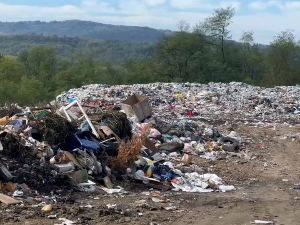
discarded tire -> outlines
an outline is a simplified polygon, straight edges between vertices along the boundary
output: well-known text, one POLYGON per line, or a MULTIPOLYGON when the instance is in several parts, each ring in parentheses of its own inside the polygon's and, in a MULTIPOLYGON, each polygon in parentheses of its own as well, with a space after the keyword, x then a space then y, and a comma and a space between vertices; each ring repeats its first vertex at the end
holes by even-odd
POLYGON ((222 149, 226 151, 232 152, 238 149, 239 147, 239 143, 236 139, 228 137, 224 137, 220 138, 220 144, 222 145, 222 149))

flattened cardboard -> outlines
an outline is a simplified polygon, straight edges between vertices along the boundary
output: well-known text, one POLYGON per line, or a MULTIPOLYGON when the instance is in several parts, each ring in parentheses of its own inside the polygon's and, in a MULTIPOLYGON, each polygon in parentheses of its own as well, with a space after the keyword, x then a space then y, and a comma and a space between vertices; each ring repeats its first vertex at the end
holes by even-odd
POLYGON ((146 138, 145 143, 145 147, 151 150, 153 154, 154 153, 158 153, 159 151, 154 144, 149 138, 146 138))
POLYGON ((17 204, 21 203, 21 202, 15 199, 3 194, 0 194, 0 200, 1 202, 6 204, 8 205, 17 204))

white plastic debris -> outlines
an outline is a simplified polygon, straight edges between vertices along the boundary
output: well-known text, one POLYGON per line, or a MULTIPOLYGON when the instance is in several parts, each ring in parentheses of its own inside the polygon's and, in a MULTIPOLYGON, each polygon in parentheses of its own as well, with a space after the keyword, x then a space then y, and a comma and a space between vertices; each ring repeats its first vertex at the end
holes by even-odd
POLYGON ((72 221, 65 218, 59 218, 59 221, 64 221, 60 224, 53 224, 56 225, 72 225, 76 223, 72 221))
POLYGON ((143 170, 139 170, 135 172, 134 177, 135 179, 140 180, 144 180, 145 176, 145 174, 143 170))
POLYGON ((106 205, 108 209, 116 208, 118 206, 115 204, 108 204, 106 205))
POLYGON ((121 193, 125 190, 119 186, 118 185, 119 189, 110 189, 103 187, 102 186, 102 191, 103 189, 106 193, 111 194, 121 193))
POLYGON ((96 184, 93 182, 89 180, 88 181, 87 183, 82 183, 78 184, 78 187, 80 191, 85 192, 91 193, 96 191, 96 184))
POLYGON ((275 222, 271 221, 267 221, 259 220, 255 220, 254 223, 257 224, 272 224, 275 222))
POLYGON ((57 217, 57 215, 50 215, 46 218, 52 219, 56 219, 57 217))
POLYGON ((22 192, 24 191, 16 191, 13 193, 13 197, 22 197, 24 193, 22 192))
POLYGON ((173 188, 174 186, 176 190, 180 190, 186 192, 197 193, 201 193, 212 192, 215 190, 210 186, 214 186, 214 188, 222 192, 232 191, 235 190, 234 186, 230 186, 224 185, 224 184, 221 178, 214 174, 205 174, 201 175, 195 172, 193 173, 185 173, 181 178, 177 179, 177 183, 172 182, 173 188))

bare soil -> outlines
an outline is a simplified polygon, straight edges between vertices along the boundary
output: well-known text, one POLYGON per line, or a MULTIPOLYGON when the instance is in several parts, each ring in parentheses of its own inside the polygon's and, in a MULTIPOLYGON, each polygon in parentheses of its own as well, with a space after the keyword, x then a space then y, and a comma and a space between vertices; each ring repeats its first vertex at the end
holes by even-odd
POLYGON ((152 197, 144 194, 150 190, 141 184, 125 183, 120 184, 128 191, 127 195, 115 197, 108 195, 101 190, 91 194, 83 193, 61 193, 61 196, 66 196, 63 202, 57 203, 51 212, 41 213, 41 207, 32 207, 39 203, 38 199, 30 199, 24 198, 24 204, 17 206, 0 205, 0 224, 13 225, 50 225, 63 223, 57 219, 49 219, 48 215, 54 215, 58 218, 65 218, 73 221, 77 224, 101 225, 108 224, 112 225, 119 224, 135 224, 139 225, 162 224, 183 225, 187 224, 216 225, 242 225, 250 224, 256 220, 270 220, 279 225, 293 225, 300 224, 300 191, 294 190, 294 187, 300 187, 299 165, 300 157, 300 139, 282 139, 281 137, 290 133, 299 133, 299 128, 279 127, 275 129, 271 128, 256 128, 238 124, 236 131, 241 134, 247 142, 246 149, 251 159, 235 157, 217 160, 214 164, 199 158, 194 161, 198 166, 203 168, 205 172, 210 171, 223 178, 228 184, 235 185, 237 191, 225 193, 217 193, 195 194, 170 191, 166 192, 162 191, 158 192, 152 191, 152 195, 160 199, 167 200, 167 203, 156 203, 152 201, 152 197), (117 210, 108 210, 107 204, 116 205, 117 210), (170 206, 177 207, 173 212, 165 209, 170 206))

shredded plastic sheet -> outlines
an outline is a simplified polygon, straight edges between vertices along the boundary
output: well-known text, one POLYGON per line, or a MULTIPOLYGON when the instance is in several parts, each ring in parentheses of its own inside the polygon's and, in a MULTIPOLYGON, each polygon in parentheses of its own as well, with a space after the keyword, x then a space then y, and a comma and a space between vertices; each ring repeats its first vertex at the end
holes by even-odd
POLYGON ((195 172, 193 173, 185 173, 181 178, 177 179, 177 183, 172 182, 172 184, 175 189, 176 190, 180 190, 185 192, 196 193, 203 193, 212 192, 215 190, 211 188, 208 188, 212 185, 222 192, 232 191, 235 190, 235 186, 230 186, 224 185, 224 184, 221 178, 214 174, 205 174, 201 175, 195 172))
POLYGON ((64 221, 60 224, 53 224, 56 225, 72 225, 76 223, 72 221, 65 218, 59 218, 59 221, 64 221))
POLYGON ((267 221, 259 220, 255 220, 254 223, 257 224, 272 224, 275 222, 271 221, 267 221))
POLYGON ((119 189, 110 189, 103 187, 102 186, 102 190, 103 190, 109 194, 112 194, 121 193, 125 190, 119 186, 118 185, 119 189))

